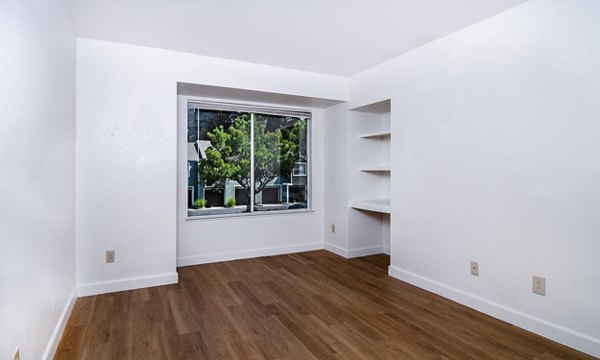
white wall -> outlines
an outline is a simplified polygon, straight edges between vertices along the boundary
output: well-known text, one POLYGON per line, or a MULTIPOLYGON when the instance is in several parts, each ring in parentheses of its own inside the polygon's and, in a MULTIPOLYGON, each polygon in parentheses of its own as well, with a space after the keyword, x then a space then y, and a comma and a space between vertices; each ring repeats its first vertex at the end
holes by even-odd
POLYGON ((600 352, 600 272, 598 267, 600 252, 600 92, 600 3, 595 1, 534 0, 459 32, 424 46, 351 78, 350 102, 354 106, 385 98, 392 98, 392 174, 392 261, 391 274, 597 356, 600 352), (543 297, 530 293, 533 274, 547 278, 547 295, 543 297), (481 275, 478 279, 469 275, 469 260, 480 261, 481 275))
MULTIPOLYGON (((227 87, 337 100, 347 100, 347 82, 345 78, 207 57, 137 46, 78 38, 77 62, 77 280, 80 294, 90 294, 175 281, 176 257, 199 256, 244 249, 242 239, 250 234, 262 233, 262 227, 278 222, 290 225, 289 231, 297 232, 292 244, 315 242, 322 239, 322 222, 319 229, 297 226, 295 216, 252 219, 209 221, 197 225, 214 238, 199 240, 194 236, 180 242, 176 251, 177 225, 176 217, 177 175, 177 82, 227 87), (104 252, 109 249, 116 249, 116 263, 104 264, 104 252)), ((259 240, 250 246, 272 247, 274 238, 259 240)), ((318 220, 310 215, 296 215, 305 221, 318 220)), ((316 149, 323 148, 322 139, 317 138, 316 149)), ((280 240, 283 234, 275 234, 280 240)))
POLYGON ((11 359, 16 347, 20 348, 21 359, 39 359, 53 353, 52 335, 59 336, 61 326, 74 300, 75 272, 74 186, 75 138, 75 40, 69 19, 61 1, 21 0, 0 1, 0 100, 1 127, 0 136, 0 240, 0 359, 11 359))
POLYGON ((349 208, 347 188, 348 183, 346 178, 348 166, 347 157, 348 127, 348 118, 347 103, 342 103, 325 110, 325 167, 324 171, 325 179, 325 191, 324 236, 325 248, 342 256, 348 256, 348 216, 349 208), (331 224, 335 225, 335 232, 331 231, 331 224))

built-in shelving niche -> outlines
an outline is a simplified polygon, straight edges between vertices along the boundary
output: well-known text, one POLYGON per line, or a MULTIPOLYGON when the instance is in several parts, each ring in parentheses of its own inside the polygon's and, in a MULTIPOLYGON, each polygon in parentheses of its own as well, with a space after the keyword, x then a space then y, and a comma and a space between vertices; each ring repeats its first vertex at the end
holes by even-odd
POLYGON ((352 236, 351 247, 376 247, 379 243, 385 251, 389 251, 390 243, 391 215, 391 202, 390 198, 392 170, 390 161, 391 137, 391 100, 385 100, 349 110, 349 136, 350 166, 352 175, 349 182, 350 206, 353 210, 350 213, 349 225, 352 236))

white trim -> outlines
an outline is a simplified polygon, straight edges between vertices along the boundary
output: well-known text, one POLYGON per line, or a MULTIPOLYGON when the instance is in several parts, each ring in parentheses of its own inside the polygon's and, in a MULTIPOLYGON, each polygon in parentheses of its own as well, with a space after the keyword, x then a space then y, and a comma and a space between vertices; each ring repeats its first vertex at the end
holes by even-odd
POLYGON ((178 272, 173 272, 171 273, 166 273, 132 278, 120 279, 102 282, 83 284, 77 285, 77 292, 79 297, 103 294, 107 293, 144 288, 177 283, 178 281, 178 272))
POLYGON ((181 257, 178 257, 177 262, 177 266, 179 267, 195 265, 218 262, 251 258, 278 255, 318 250, 323 249, 323 242, 315 242, 296 245, 264 248, 238 251, 207 254, 181 257))
POLYGON ((188 95, 182 95, 187 97, 187 108, 191 107, 200 110, 224 111, 233 112, 244 112, 283 116, 312 118, 312 109, 301 107, 285 107, 277 105, 273 105, 257 102, 240 101, 234 100, 219 101, 219 99, 190 96, 188 95))
POLYGON ((383 246, 363 247, 365 248, 347 249, 327 242, 323 245, 325 249, 338 255, 347 258, 352 258, 372 255, 385 253, 383 246))
POLYGON ((324 249, 345 258, 349 258, 349 254, 348 250, 342 247, 326 242, 324 244, 324 249))
POLYGON ((316 211, 313 209, 288 209, 286 210, 258 211, 251 213, 244 212, 244 213, 219 214, 211 215, 205 215, 189 216, 185 218, 185 221, 196 221, 219 220, 223 220, 235 218, 235 219, 259 217, 275 216, 299 214, 309 213, 313 213, 316 211))
POLYGON ((76 287, 74 287, 69 296, 48 343, 44 353, 42 357, 43 360, 49 360, 54 358, 57 349, 63 334, 65 328, 73 309, 77 299, 77 294, 76 287))
MULTIPOLYGON (((255 213, 255 201, 256 203, 255 194, 255 188, 256 184, 255 177, 255 119, 255 114, 253 111, 250 115, 250 184, 248 184, 250 188, 250 196, 248 200, 249 204, 248 205, 250 209, 250 213, 255 213)), ((235 189, 234 191, 234 199, 235 197, 235 189)), ((200 125, 198 123, 198 128, 200 125)))
POLYGON ((379 245, 380 246, 367 247, 354 249, 350 249, 348 252, 349 254, 349 258, 352 258, 366 256, 372 255, 381 254, 385 251, 383 251, 383 246, 379 245))
MULTIPOLYGON (((305 169, 307 172, 306 199, 307 205, 307 209, 312 209, 313 202, 312 199, 313 179, 312 171, 313 169, 313 159, 312 155, 313 137, 313 122, 312 111, 311 114, 311 118, 306 122, 307 126, 307 145, 306 153, 307 165, 305 169)), ((294 179, 289 179, 292 181, 294 179)))
POLYGON ((382 248, 382 252, 387 255, 390 255, 390 246, 386 245, 385 244, 382 248))
POLYGON ((594 338, 576 331, 500 304, 477 296, 441 283, 428 278, 394 266, 389 266, 389 275, 423 289, 452 300, 486 314, 535 333, 570 347, 600 358, 600 339, 594 338))

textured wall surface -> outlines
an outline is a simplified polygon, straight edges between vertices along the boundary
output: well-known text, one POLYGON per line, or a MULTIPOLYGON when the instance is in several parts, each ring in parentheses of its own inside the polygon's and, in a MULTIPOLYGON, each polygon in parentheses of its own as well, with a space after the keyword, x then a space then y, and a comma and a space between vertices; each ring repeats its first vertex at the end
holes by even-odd
POLYGON ((62 312, 69 300, 75 285, 75 96, 75 38, 66 12, 60 0, 9 0, 0 2, 0 227, 0 359, 10 359, 16 347, 20 347, 21 359, 41 359, 62 312))
MULTIPOLYGON (((107 284, 136 284, 149 278, 163 279, 175 273, 176 258, 187 258, 188 263, 218 258, 237 257, 239 252, 300 246, 322 242, 322 214, 285 215, 229 220, 207 220, 185 223, 185 210, 177 223, 178 150, 177 131, 177 82, 181 82, 338 100, 347 100, 347 78, 206 57, 164 50, 79 38, 77 51, 77 270, 78 286, 87 288, 86 293, 101 292, 107 284), (104 262, 104 252, 109 249, 116 250, 117 261, 111 265, 104 262)), ((316 112, 313 143, 315 174, 322 174, 323 118, 316 112)), ((321 204, 323 188, 317 176, 314 199, 316 204, 321 204)), ((179 168, 180 184, 185 191, 185 154, 179 168)), ((185 142, 178 149, 185 151, 185 142)))

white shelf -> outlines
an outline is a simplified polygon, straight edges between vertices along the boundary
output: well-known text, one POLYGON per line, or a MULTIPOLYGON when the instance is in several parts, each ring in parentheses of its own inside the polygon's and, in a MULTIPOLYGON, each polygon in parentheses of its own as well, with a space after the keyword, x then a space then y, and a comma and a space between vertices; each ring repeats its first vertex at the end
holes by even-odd
POLYGON ((391 203, 390 199, 374 199, 372 200, 355 200, 350 203, 351 207, 355 209, 364 210, 382 213, 391 214, 391 203))
POLYGON ((388 165, 380 165, 376 166, 367 166, 359 168, 360 171, 367 172, 391 172, 391 167, 388 165))
POLYGON ((349 108, 350 111, 364 112, 369 113, 380 114, 389 113, 391 110, 391 99, 387 99, 385 100, 360 106, 354 107, 349 108))
POLYGON ((362 138, 382 138, 387 136, 391 136, 391 131, 389 130, 380 130, 382 131, 378 131, 360 134, 359 137, 362 138))

